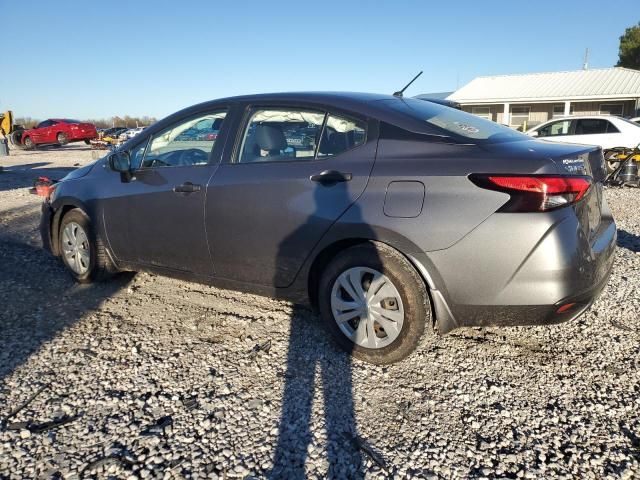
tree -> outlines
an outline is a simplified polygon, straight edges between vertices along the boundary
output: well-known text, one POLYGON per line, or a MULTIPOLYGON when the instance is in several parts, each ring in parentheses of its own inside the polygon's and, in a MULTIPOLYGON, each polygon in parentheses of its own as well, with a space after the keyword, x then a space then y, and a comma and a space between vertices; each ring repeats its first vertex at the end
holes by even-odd
POLYGON ((640 70, 640 21, 638 25, 627 28, 624 34, 620 37, 619 56, 619 60, 616 66, 640 70))

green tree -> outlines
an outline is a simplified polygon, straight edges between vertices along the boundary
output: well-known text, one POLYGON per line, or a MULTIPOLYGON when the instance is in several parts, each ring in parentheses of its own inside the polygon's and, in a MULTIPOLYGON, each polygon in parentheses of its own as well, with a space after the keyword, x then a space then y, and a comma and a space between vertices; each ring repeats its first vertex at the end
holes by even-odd
POLYGON ((619 56, 619 60, 616 66, 640 70, 640 21, 638 25, 627 28, 624 34, 620 37, 619 56))

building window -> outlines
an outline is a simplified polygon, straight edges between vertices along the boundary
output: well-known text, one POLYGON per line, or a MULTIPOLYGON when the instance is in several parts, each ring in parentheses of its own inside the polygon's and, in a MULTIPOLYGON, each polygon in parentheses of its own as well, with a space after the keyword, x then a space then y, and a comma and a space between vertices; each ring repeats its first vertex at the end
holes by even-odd
MULTIPOLYGON (((553 106, 553 111, 552 118, 557 118, 564 117, 565 115, 564 110, 566 105, 562 104, 556 104, 554 105, 553 106)), ((574 106, 572 103, 570 106, 570 110, 569 115, 573 115, 574 113, 574 106)))
POLYGON ((601 104, 599 111, 601 115, 606 115, 623 116, 623 104, 601 104))
POLYGON ((510 127, 522 127, 527 123, 528 125, 530 114, 530 106, 515 106, 511 108, 510 123, 510 127))
POLYGON ((483 118, 488 120, 492 120, 492 116, 491 109, 490 107, 472 107, 471 113, 481 118, 483 118))

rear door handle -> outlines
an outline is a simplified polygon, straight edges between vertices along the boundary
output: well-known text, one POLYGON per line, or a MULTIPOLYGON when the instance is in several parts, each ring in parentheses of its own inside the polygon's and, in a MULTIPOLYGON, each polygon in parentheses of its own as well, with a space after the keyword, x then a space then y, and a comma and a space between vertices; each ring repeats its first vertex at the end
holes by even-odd
POLYGON ((346 182, 352 179, 352 173, 345 173, 334 170, 326 170, 322 172, 311 176, 310 175, 310 180, 325 185, 329 185, 341 182, 346 182))
POLYGON ((190 182, 186 182, 181 185, 177 186, 176 185, 173 189, 174 192, 179 193, 192 193, 199 192, 201 189, 201 185, 194 184, 190 182))

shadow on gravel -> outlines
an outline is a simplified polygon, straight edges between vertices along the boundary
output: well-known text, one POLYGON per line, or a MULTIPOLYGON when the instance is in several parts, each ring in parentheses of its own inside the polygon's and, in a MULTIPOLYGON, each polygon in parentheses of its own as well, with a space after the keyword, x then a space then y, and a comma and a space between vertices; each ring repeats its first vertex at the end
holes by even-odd
MULTIPOLYGON (((362 454, 358 445, 359 439, 356 422, 352 381, 352 354, 324 349, 321 344, 309 349, 310 330, 317 327, 310 324, 308 310, 294 306, 292 313, 283 398, 273 469, 267 477, 271 479, 306 479, 305 463, 309 455, 313 464, 321 464, 319 473, 326 468, 326 478, 364 479, 362 454), (318 370, 320 374, 324 417, 324 428, 326 432, 326 461, 312 452, 322 446, 312 431, 312 408, 316 390, 315 377, 318 370)), ((331 188, 334 202, 349 204, 349 200, 343 197, 348 195, 347 186, 343 183, 331 186, 318 186, 314 193, 315 211, 306 222, 281 242, 276 263, 275 285, 283 285, 281 276, 286 276, 294 253, 300 249, 300 244, 313 233, 313 224, 326 218, 321 201, 323 197, 321 189, 331 188)))
MULTIPOLYGON (((77 285, 66 272, 59 261, 40 248, 0 238, 0 382, 22 364, 44 344, 52 339, 60 332, 76 323, 82 316, 96 309, 107 298, 126 286, 132 277, 118 277, 108 283, 85 286, 77 285)), ((55 365, 51 365, 51 369, 55 370, 55 365)))
POLYGON ((40 176, 46 176, 56 180, 60 179, 77 168, 75 167, 43 168, 50 164, 48 162, 33 163, 21 165, 3 166, 3 170, 0 173, 0 191, 10 190, 19 188, 32 187, 36 179, 40 176))
MULTIPOLYGON (((41 213, 41 203, 36 203, 8 209, 3 209, 0 204, 0 242, 16 242, 30 245, 34 245, 37 240, 37 245, 41 245, 39 230, 39 225, 41 213)), ((0 267, 1 272, 2 266, 0 267)))
POLYGON ((631 251, 636 253, 640 252, 640 236, 626 231, 621 229, 618 229, 617 245, 622 248, 625 248, 631 251))

